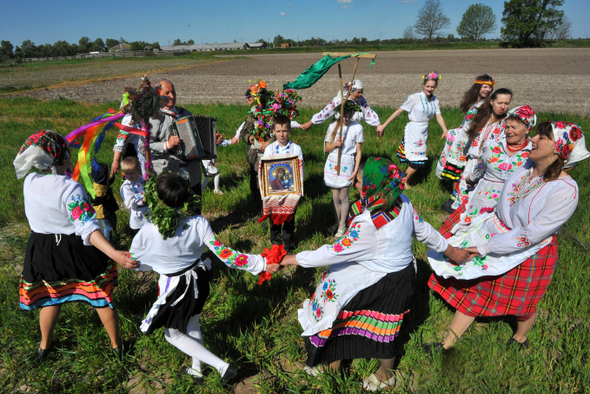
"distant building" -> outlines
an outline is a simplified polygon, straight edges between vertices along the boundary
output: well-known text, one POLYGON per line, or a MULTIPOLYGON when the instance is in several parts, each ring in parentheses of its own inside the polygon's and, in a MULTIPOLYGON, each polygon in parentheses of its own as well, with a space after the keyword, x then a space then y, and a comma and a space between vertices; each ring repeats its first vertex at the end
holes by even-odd
POLYGON ((120 43, 109 49, 109 52, 126 52, 131 50, 131 45, 126 43, 120 43))
POLYGON ((266 49, 267 47, 265 43, 256 42, 254 43, 247 43, 248 47, 248 49, 266 49))
POLYGON ((204 44, 182 45, 165 45, 161 46, 161 50, 165 52, 170 51, 170 52, 179 51, 197 52, 206 51, 240 50, 251 49, 263 49, 267 46, 263 43, 216 43, 214 44, 204 44))
POLYGON ((281 46, 281 48, 288 48, 290 47, 289 43, 282 43, 281 46))

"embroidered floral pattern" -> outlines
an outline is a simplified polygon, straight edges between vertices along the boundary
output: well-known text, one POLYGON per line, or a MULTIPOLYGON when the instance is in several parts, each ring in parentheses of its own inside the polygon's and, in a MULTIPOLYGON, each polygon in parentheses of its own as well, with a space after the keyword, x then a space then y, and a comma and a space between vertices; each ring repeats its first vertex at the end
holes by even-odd
POLYGON ((326 302, 336 302, 337 297, 339 296, 335 293, 337 284, 336 285, 336 281, 332 279, 328 279, 327 281, 324 281, 322 288, 322 293, 320 294, 320 298, 321 298, 326 302))
POLYGON ((526 234, 527 233, 524 233, 517 237, 517 247, 525 248, 531 245, 532 244, 530 240, 528 238, 526 234))
POLYGON ((248 255, 243 254, 236 251, 223 245, 215 235, 214 240, 209 242, 213 246, 215 254, 227 265, 231 267, 248 267, 248 255))
POLYGON ((79 195, 75 195, 71 197, 71 201, 68 205, 69 216, 69 220, 73 223, 77 221, 83 224, 95 217, 95 211, 90 202, 89 198, 86 196, 79 195))
POLYGON ((314 313, 313 314, 314 318, 317 322, 321 320, 324 314, 323 308, 320 306, 314 292, 310 301, 312 309, 314 313))
POLYGON ((488 268, 487 264, 485 264, 485 262, 488 256, 480 257, 482 256, 477 256, 473 258, 473 262, 476 267, 480 267, 483 270, 487 270, 488 268))
POLYGON ((354 223, 348 230, 331 248, 337 253, 341 253, 345 248, 348 249, 354 242, 358 241, 361 228, 360 223, 354 223))
POLYGON ((416 210, 416 209, 413 210, 414 220, 416 222, 423 223, 424 221, 421 217, 416 210))

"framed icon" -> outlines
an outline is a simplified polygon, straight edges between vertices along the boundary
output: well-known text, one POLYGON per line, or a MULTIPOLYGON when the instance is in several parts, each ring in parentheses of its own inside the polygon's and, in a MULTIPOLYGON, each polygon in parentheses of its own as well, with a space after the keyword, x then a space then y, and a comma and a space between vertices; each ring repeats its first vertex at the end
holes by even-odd
POLYGON ((263 160, 261 164, 261 189, 264 197, 276 195, 282 195, 294 193, 302 194, 302 183, 301 174, 299 166, 299 157, 292 157, 294 158, 283 159, 263 160))

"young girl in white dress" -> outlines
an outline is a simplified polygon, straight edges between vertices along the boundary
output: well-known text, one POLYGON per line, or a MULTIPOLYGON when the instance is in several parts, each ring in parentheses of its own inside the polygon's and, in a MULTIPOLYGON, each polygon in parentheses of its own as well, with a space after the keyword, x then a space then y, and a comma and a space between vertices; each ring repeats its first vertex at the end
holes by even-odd
POLYGON ((443 135, 447 135, 447 128, 441 113, 438 98, 433 94, 441 78, 440 74, 432 72, 423 76, 422 92, 410 95, 401 107, 393 113, 383 125, 377 127, 377 134, 381 137, 386 126, 404 111, 408 112, 410 122, 405 126, 404 137, 399 146, 397 155, 401 163, 408 163, 408 167, 406 170, 405 188, 409 188, 409 182, 415 172, 426 165, 427 157, 427 148, 428 124, 431 119, 436 116, 437 121, 443 130, 443 135))
MULTIPOLYGON (((336 231, 335 237, 341 237, 346 230, 346 221, 350 204, 348 196, 349 188, 355 178, 358 171, 361 159, 361 147, 364 140, 363 127, 357 122, 352 121, 353 116, 360 108, 352 100, 347 100, 345 103, 343 119, 339 119, 332 123, 328 128, 325 140, 325 152, 329 153, 324 169, 324 183, 328 186, 332 188, 332 192, 335 214, 336 223, 327 231, 331 232, 336 231), (341 150, 340 167, 338 174, 338 154, 341 150), (342 138, 339 137, 339 133, 342 125, 342 138)), ((337 113, 340 109, 338 106, 337 113)))

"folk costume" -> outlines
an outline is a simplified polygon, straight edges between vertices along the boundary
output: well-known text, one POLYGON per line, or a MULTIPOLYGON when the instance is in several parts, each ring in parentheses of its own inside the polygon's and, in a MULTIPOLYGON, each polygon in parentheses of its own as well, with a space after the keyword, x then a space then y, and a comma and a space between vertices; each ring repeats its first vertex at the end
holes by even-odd
MULTIPOLYGON (((359 123, 364 119, 369 125, 377 127, 380 123, 379 116, 368 104, 365 98, 362 96, 358 99, 353 101, 360 107, 360 111, 356 111, 352 119, 355 122, 359 123)), ((311 121, 314 125, 322 123, 334 115, 336 120, 340 117, 340 113, 335 109, 340 106, 342 102, 342 94, 340 90, 330 103, 323 109, 312 117, 311 121)), ((351 88, 349 87, 350 83, 346 83, 344 90, 344 96, 345 100, 352 100, 349 97, 349 91, 353 92, 356 90, 364 90, 364 86, 360 80, 354 80, 351 88)))
POLYGON ((410 122, 406 125, 403 139, 400 143, 397 153, 401 163, 407 163, 414 168, 425 167, 427 159, 427 148, 428 126, 429 121, 437 115, 441 114, 438 98, 434 94, 430 100, 424 92, 411 94, 400 108, 408 112, 410 122))
POLYGON ((147 216, 149 212, 148 207, 144 199, 145 194, 144 187, 144 182, 142 178, 138 178, 134 183, 129 180, 125 180, 122 184, 120 190, 120 194, 124 204, 129 210, 129 225, 131 229, 136 230, 140 229, 145 224, 149 221, 147 216))
POLYGON ((23 178, 33 166, 41 170, 52 169, 52 174, 32 173, 26 177, 23 188, 25 209, 31 232, 27 245, 23 270, 20 282, 20 305, 22 309, 30 310, 45 306, 58 305, 68 302, 85 302, 96 308, 109 307, 114 309, 112 292, 117 283, 117 270, 115 262, 110 262, 107 256, 93 246, 89 240, 93 231, 102 231, 89 198, 81 185, 67 176, 57 174, 54 166, 63 164, 70 154, 67 141, 61 135, 49 130, 42 130, 27 139, 13 163, 19 179, 23 178))
MULTIPOLYGON (((506 180, 513 172, 524 164, 532 147, 532 143, 527 139, 526 145, 516 151, 507 143, 506 137, 503 133, 498 140, 490 139, 484 143, 481 155, 472 172, 466 179, 476 184, 475 189, 466 192, 467 198, 462 209, 448 219, 440 230, 442 235, 446 237, 462 232, 466 226, 470 225, 473 219, 482 214, 494 211, 506 180), (461 211, 458 223, 456 218, 461 211)), ((528 106, 523 106, 512 109, 509 113, 508 118, 514 117, 522 121, 528 127, 529 133, 536 124, 536 113, 528 106)))
MULTIPOLYGON (((223 245, 213 232, 207 220, 201 216, 182 217, 177 215, 177 226, 167 232, 153 223, 146 223, 134 238, 130 250, 132 258, 142 263, 138 269, 143 271, 152 270, 160 274, 158 299, 154 303, 141 325, 141 330, 149 334, 161 327, 165 327, 165 337, 168 342, 191 357, 193 361, 190 374, 201 376, 201 361, 217 369, 223 377, 230 365, 213 354, 203 346, 203 339, 199 324, 199 316, 208 296, 211 266, 209 259, 202 260, 203 253, 210 249, 227 267, 248 271, 254 275, 266 270, 266 259, 259 255, 244 254, 223 245)), ((154 222, 158 223, 158 218, 154 216, 154 222)), ((171 208, 167 209, 172 212, 178 212, 171 208)))
POLYGON ((106 240, 110 242, 110 239, 116 228, 116 223, 117 219, 116 212, 119 208, 112 191, 111 186, 115 180, 115 175, 110 173, 109 168, 104 163, 95 163, 92 167, 91 174, 93 181, 93 187, 95 194, 95 198, 91 198, 92 205, 96 212, 96 216, 102 227, 103 234, 106 240))
MULTIPOLYGON (((130 156, 138 158, 143 176, 145 177, 146 173, 145 141, 145 139, 136 134, 130 133, 124 130, 120 130, 113 148, 113 152, 120 152, 123 159, 130 156)), ((130 127, 141 128, 141 124, 134 123, 132 114, 127 114, 122 118, 121 123, 122 125, 130 127)))
POLYGON ((466 133, 470 126, 472 120, 479 108, 485 100, 481 100, 469 108, 460 127, 448 130, 444 147, 436 168, 436 175, 441 179, 447 179, 452 181, 456 181, 460 180, 461 175, 465 167, 466 157, 466 149, 469 139, 466 133))
MULTIPOLYGON (((258 178, 259 186, 261 191, 263 211, 263 215, 259 221, 263 221, 268 217, 270 221, 271 243, 279 245, 283 243, 285 250, 293 250, 295 246, 294 236, 295 224, 295 214, 299 200, 303 194, 303 187, 300 193, 292 193, 280 195, 274 195, 263 189, 261 177, 258 178)), ((300 146, 290 140, 286 146, 281 146, 277 140, 266 147, 262 160, 273 159, 288 159, 294 157, 298 157, 299 167, 292 170, 299 171, 299 176, 302 181, 304 178, 303 154, 300 146)), ((277 191, 295 191, 294 178, 294 173, 289 174, 282 180, 278 179, 277 172, 280 167, 276 167, 270 175, 270 180, 272 190, 277 191)), ((261 174, 261 162, 259 162, 258 174, 261 174)), ((282 169, 286 172, 289 169, 282 169)))
MULTIPOLYGON (((364 143, 364 132, 362 127, 358 122, 353 121, 348 125, 342 124, 342 135, 343 145, 339 148, 334 149, 328 156, 324 169, 324 184, 332 188, 341 188, 348 187, 353 183, 349 179, 355 169, 356 143, 364 143), (340 173, 338 175, 338 151, 341 150, 340 173)), ((338 122, 334 121, 328 128, 324 142, 333 143, 339 134, 338 128, 338 122), (335 131, 336 128, 336 134, 332 137, 335 131)))
MULTIPOLYGON (((499 199, 495 213, 487 213, 473 220, 467 231, 449 238, 449 244, 464 247, 476 246, 481 255, 461 265, 452 264, 440 252, 428 251, 428 260, 434 271, 429 280, 429 287, 438 293, 451 305, 464 314, 470 316, 488 316, 515 315, 520 321, 526 321, 535 314, 536 306, 544 294, 550 282, 558 260, 556 233, 575 211, 580 196, 576 182, 568 174, 555 180, 547 182, 540 176, 532 177, 534 163, 529 160, 511 175, 499 199)), ((585 147, 582 131, 577 125, 563 122, 553 122, 553 136, 560 155, 569 162, 581 160, 590 155, 585 147)))
POLYGON ((300 252, 295 258, 302 267, 330 266, 317 287, 311 299, 306 300, 298 313, 308 353, 307 366, 312 367, 321 363, 328 363, 338 360, 360 358, 374 358, 389 359, 396 355, 395 341, 405 316, 409 311, 416 286, 416 271, 411 246, 413 237, 440 252, 445 251, 448 245, 447 241, 419 216, 401 189, 403 175, 395 165, 388 160, 380 158, 369 158, 363 171, 363 190, 366 196, 351 207, 348 230, 334 245, 325 245, 315 251, 300 252))

